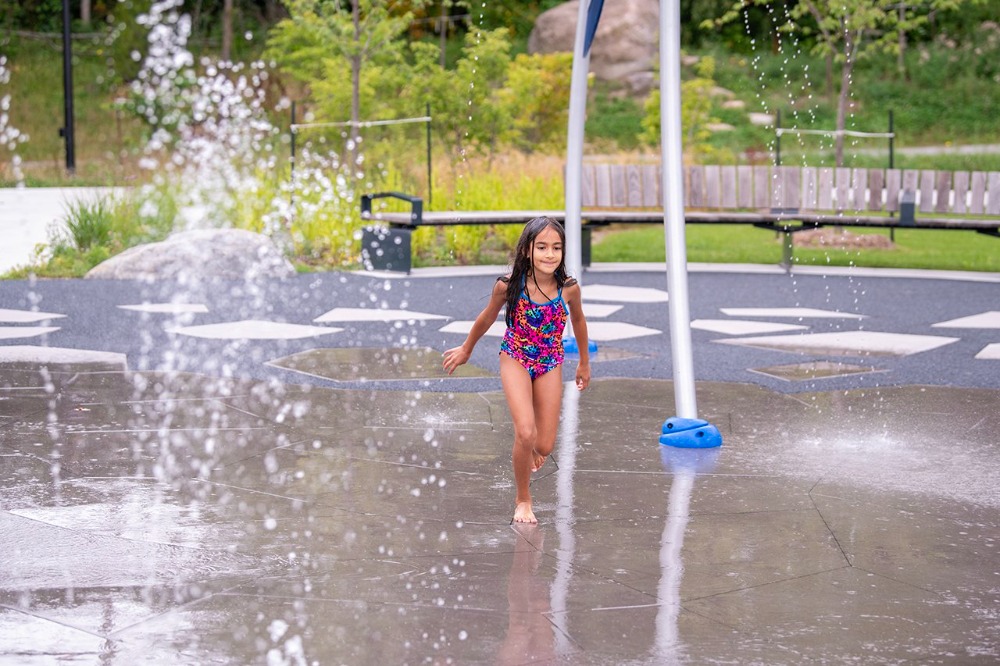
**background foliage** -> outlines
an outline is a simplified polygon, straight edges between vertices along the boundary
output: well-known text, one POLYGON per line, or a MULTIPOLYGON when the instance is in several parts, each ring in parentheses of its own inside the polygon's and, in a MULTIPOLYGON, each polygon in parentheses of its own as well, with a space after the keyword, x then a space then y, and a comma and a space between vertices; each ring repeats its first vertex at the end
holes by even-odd
MULTIPOLYGON (((237 38, 229 55, 238 66, 221 66, 222 0, 174 0, 191 25, 187 46, 193 57, 194 80, 229 78, 234 85, 258 58, 266 73, 251 92, 266 103, 274 131, 259 149, 269 158, 239 176, 252 184, 246 192, 232 192, 214 216, 216 222, 277 233, 303 268, 347 266, 357 263, 358 193, 392 188, 419 194, 436 210, 562 208, 562 161, 571 60, 569 54, 528 55, 525 45, 536 15, 558 2, 475 3, 452 0, 359 0, 364 13, 384 18, 370 26, 362 59, 348 0, 236 0, 231 21, 237 38), (333 126, 343 121, 412 118, 431 112, 429 147, 424 124, 333 126), (297 158, 294 170, 290 162, 290 102, 298 108, 297 158), (360 66, 354 87, 352 64, 360 66)), ((76 14, 74 46, 78 173, 69 178, 62 169, 61 113, 61 0, 0 0, 0 55, 6 56, 11 80, 0 84, 0 99, 9 94, 8 124, 31 138, 0 152, 0 181, 17 181, 7 155, 16 152, 28 185, 95 184, 150 185, 164 193, 155 205, 161 209, 156 228, 162 234, 177 225, 182 204, 167 199, 184 189, 140 167, 157 129, 127 101, 149 45, 139 18, 153 7, 153 0, 92 0, 89 23, 76 14)), ((782 126, 831 129, 840 87, 832 60, 816 49, 818 37, 796 0, 745 7, 737 22, 713 23, 731 7, 731 0, 682 0, 684 59, 682 105, 687 160, 705 162, 754 162, 771 159, 776 146, 773 126, 750 123, 749 112, 782 113, 782 126), (804 25, 790 33, 792 15, 804 25)), ((893 111, 898 147, 1000 142, 994 109, 1000 107, 1000 29, 989 3, 965 0, 931 13, 909 30, 901 53, 872 53, 854 65, 847 128, 883 132, 893 111)), ((641 97, 609 82, 591 82, 586 153, 618 160, 655 159, 658 153, 658 91, 641 97)), ((506 252, 508 229, 459 228, 417 234, 418 263, 494 261, 506 252)), ((782 140, 782 161, 819 166, 834 162, 834 146, 828 138, 802 137, 782 140)), ((895 165, 955 169, 998 169, 1000 158, 990 155, 944 155, 912 157, 897 153, 895 165)), ((150 235, 119 230, 95 243, 53 239, 60 252, 111 253, 150 235)), ((844 147, 847 165, 884 165, 888 158, 885 142, 857 140, 844 147)), ((132 214, 117 205, 92 210, 95 218, 132 214)))

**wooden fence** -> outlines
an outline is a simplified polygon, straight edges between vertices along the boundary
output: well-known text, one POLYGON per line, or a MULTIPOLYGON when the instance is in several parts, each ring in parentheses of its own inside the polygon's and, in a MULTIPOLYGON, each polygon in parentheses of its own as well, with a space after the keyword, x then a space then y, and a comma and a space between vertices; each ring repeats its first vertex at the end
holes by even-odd
MULTIPOLYGON (((904 192, 913 193, 916 211, 923 214, 977 216, 1000 216, 1000 172, 912 170, 873 168, 840 168, 732 165, 698 165, 685 168, 685 208, 735 210, 766 212, 809 212, 872 213, 899 212, 904 192)), ((660 165, 585 164, 582 173, 582 205, 586 208, 663 208, 660 165)))

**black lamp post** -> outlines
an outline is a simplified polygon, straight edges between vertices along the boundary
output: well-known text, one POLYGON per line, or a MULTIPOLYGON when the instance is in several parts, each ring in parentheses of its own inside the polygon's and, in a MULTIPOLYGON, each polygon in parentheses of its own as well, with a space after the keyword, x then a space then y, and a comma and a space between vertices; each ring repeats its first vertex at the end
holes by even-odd
POLYGON ((63 66, 64 100, 65 117, 64 126, 60 131, 60 136, 65 140, 66 170, 71 175, 75 173, 74 109, 73 104, 72 62, 71 41, 71 16, 69 0, 62 0, 63 12, 63 66))

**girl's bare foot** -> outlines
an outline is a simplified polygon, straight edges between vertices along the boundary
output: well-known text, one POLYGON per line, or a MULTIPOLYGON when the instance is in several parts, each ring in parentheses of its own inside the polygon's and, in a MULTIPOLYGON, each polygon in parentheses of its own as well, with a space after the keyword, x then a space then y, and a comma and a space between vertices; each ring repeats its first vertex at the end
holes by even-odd
POLYGON ((536 524, 537 520, 532 510, 532 505, 530 501, 526 501, 522 502, 518 502, 516 505, 513 522, 522 523, 536 524))
POLYGON ((532 472, 537 472, 544 464, 547 458, 533 450, 532 453, 532 472))

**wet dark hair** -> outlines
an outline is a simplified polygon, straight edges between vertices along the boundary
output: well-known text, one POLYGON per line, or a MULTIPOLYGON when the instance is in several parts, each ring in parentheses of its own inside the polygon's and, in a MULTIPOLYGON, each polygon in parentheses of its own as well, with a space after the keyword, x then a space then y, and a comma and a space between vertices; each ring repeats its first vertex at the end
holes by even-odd
POLYGON ((561 289, 566 283, 568 279, 565 263, 565 231, 563 225, 553 218, 544 216, 531 219, 525 225, 514 252, 511 274, 507 282, 505 321, 508 326, 514 326, 513 318, 516 305, 526 284, 526 280, 531 273, 532 265, 532 252, 535 240, 539 234, 547 228, 554 228, 558 234, 563 247, 562 256, 558 267, 555 272, 557 287, 561 289))

